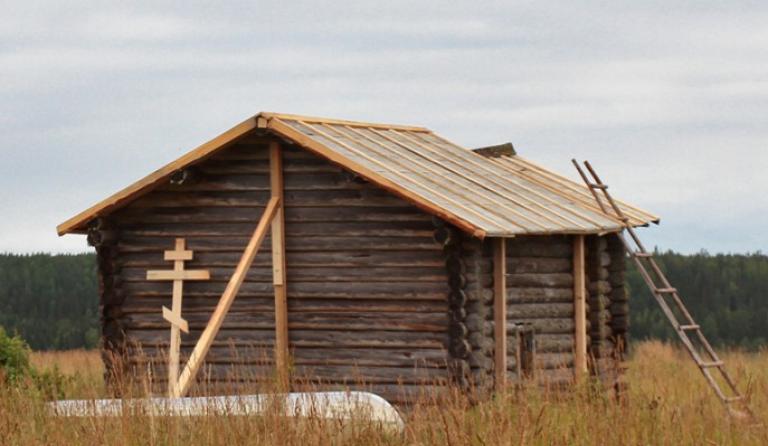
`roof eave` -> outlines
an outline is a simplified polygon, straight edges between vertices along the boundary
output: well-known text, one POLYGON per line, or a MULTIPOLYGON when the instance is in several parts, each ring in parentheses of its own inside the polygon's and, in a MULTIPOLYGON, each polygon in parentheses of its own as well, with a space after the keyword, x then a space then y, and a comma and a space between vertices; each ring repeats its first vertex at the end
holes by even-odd
POLYGON ((104 215, 134 199, 139 195, 152 190, 176 171, 203 159, 230 144, 259 126, 261 113, 242 122, 207 142, 188 152, 184 155, 152 173, 74 216, 57 226, 57 232, 59 236, 71 233, 83 232, 88 222, 97 217, 104 215))

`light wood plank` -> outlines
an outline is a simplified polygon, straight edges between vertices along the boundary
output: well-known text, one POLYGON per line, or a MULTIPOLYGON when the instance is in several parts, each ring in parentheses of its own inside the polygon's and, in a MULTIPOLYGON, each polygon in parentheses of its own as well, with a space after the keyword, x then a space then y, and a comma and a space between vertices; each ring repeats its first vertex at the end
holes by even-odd
MULTIPOLYGON (((172 324, 176 326, 185 333, 189 333, 189 329, 188 322, 179 316, 173 313, 174 312, 163 305, 162 310, 163 318, 172 324)), ((176 351, 176 356, 177 360, 176 363, 178 368, 178 351, 176 351)), ((176 371, 178 374, 178 369, 176 371)))
POLYGON ((575 235, 573 242, 573 276, 575 342, 574 371, 576 380, 580 380, 587 374, 587 341, 586 318, 586 285, 585 262, 585 236, 581 235, 575 235))
POLYGON ((495 341, 494 352, 494 359, 495 381, 496 389, 502 391, 506 388, 507 364, 507 297, 506 288, 506 242, 504 237, 495 240, 494 251, 494 337, 495 341))
MULTIPOLYGON (((176 281, 185 280, 210 280, 210 273, 206 270, 174 270, 153 270, 147 271, 147 280, 155 281, 168 280, 176 281)), ((176 262, 180 262, 183 260, 176 260, 176 262)))
POLYGON ((172 251, 164 251, 164 260, 169 261, 177 261, 175 260, 189 261, 193 259, 193 251, 187 250, 183 250, 179 251, 176 250, 172 251))
POLYGON ((285 256, 285 234, 283 196, 283 175, 281 147, 278 142, 272 142, 269 147, 270 153, 270 179, 271 197, 278 200, 281 204, 276 211, 271 227, 273 277, 275 316, 275 360, 279 385, 283 390, 287 391, 289 383, 288 364, 288 329, 285 256))
MULTIPOLYGON (((173 389, 176 387, 179 374, 179 360, 181 340, 180 329, 181 325, 172 323, 170 329, 170 346, 168 362, 168 381, 169 385, 168 390, 169 395, 172 395, 173 389)), ((183 280, 179 279, 173 280, 172 297, 172 313, 181 321, 181 310, 183 290, 183 280)), ((175 260, 173 273, 179 273, 184 271, 184 260, 175 260)), ((185 240, 182 238, 176 238, 175 243, 175 251, 181 251, 185 250, 185 240)), ((147 278, 154 271, 147 271, 147 278)))
POLYGON ((246 275, 271 224, 280 203, 278 198, 270 198, 264 213, 243 253, 242 257, 216 307, 205 329, 201 335, 184 369, 179 377, 178 384, 174 392, 174 396, 179 397, 187 393, 215 337, 222 325, 225 317, 244 280, 246 275))

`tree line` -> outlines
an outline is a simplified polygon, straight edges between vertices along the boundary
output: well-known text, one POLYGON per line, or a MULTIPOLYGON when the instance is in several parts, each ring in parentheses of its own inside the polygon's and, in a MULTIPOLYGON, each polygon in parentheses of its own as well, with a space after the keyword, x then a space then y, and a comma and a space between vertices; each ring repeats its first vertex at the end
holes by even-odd
MULTIPOLYGON (((20 334, 33 349, 55 349, 92 348, 99 345, 99 329, 96 260, 94 254, 62 255, 38 254, 27 255, 0 254, 0 326, 10 333, 20 334)), ((734 346, 752 349, 768 344, 768 256, 761 254, 723 254, 713 255, 703 252, 692 255, 684 255, 668 251, 657 255, 658 262, 676 288, 680 291, 692 313, 713 344, 720 346, 734 346)), ((630 337, 634 340, 654 338, 669 340, 676 336, 630 261, 627 279, 630 296, 630 337)))
MULTIPOLYGON (((669 251, 663 253, 655 252, 657 263, 667 275, 671 283, 678 291, 692 315, 712 344, 721 347, 736 347, 755 349, 768 343, 768 256, 759 252, 751 254, 721 254, 713 255, 703 252, 692 255, 683 255, 669 251)), ((633 263, 629 260, 627 280, 630 296, 630 335, 634 340, 654 338, 665 340, 676 338, 676 334, 662 313, 633 263)))

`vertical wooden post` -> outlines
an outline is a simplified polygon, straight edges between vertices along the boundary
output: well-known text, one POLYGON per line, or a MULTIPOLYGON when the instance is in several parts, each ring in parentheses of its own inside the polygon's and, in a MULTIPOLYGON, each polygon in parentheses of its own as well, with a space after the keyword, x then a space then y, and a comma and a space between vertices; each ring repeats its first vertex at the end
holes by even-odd
POLYGON ((171 323, 170 336, 170 348, 168 356, 168 390, 169 396, 174 397, 179 377, 180 332, 189 333, 188 323, 181 315, 182 308, 183 280, 210 280, 210 274, 208 270, 185 270, 184 262, 193 260, 193 251, 185 249, 185 238, 176 238, 174 250, 164 251, 164 260, 174 262, 174 270, 147 270, 147 280, 173 280, 171 310, 163 305, 162 310, 163 318, 171 323))
POLYGON ((275 316, 275 349, 274 353, 277 370, 278 382, 281 389, 287 391, 289 386, 288 367, 288 330, 285 257, 285 236, 283 190, 283 176, 281 148, 279 142, 271 142, 269 147, 270 153, 270 175, 271 197, 279 199, 280 205, 271 226, 273 277, 275 316))
POLYGON ((494 246, 494 337, 495 341, 494 354, 495 385, 497 390, 502 390, 506 388, 507 350, 507 313, 506 278, 506 246, 504 237, 498 237, 494 246))
MULTIPOLYGON (((180 339, 180 327, 176 324, 171 324, 170 333, 170 346, 168 368, 168 392, 170 397, 174 396, 173 391, 177 388, 179 373, 180 339)), ((181 316, 183 285, 182 280, 173 280, 171 312, 175 315, 181 316)), ((183 238, 177 238, 175 242, 175 251, 184 251, 185 247, 185 242, 183 238)), ((174 271, 179 272, 184 270, 184 260, 176 259, 174 262, 174 271)))
POLYGON ((575 341, 574 372, 576 381, 581 379, 586 375, 587 369, 587 338, 586 315, 586 287, 585 264, 585 235, 575 235, 573 246, 573 281, 575 341))

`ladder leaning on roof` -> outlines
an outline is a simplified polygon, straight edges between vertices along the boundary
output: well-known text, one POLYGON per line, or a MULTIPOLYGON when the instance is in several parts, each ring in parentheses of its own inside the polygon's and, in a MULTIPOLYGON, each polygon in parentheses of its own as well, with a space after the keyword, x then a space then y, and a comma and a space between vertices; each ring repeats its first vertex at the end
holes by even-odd
POLYGON ((597 191, 601 191, 609 204, 631 238, 632 242, 628 241, 622 232, 618 234, 620 239, 663 312, 673 327, 710 386, 726 407, 731 416, 754 419, 754 415, 721 360, 684 304, 676 288, 672 286, 650 252, 646 250, 629 221, 608 192, 608 186, 602 182, 587 160, 584 164, 594 181, 590 181, 578 162, 574 158, 573 163, 594 197, 603 213, 610 215, 609 211, 604 204, 597 191), (719 376, 712 371, 716 370, 726 386, 722 386, 715 377, 719 376), (694 344, 694 338, 702 346, 698 349, 694 344), (692 339, 689 332, 694 332, 697 336, 692 339), (679 319, 673 308, 682 316, 679 319), (673 306, 668 302, 670 296, 673 306))

